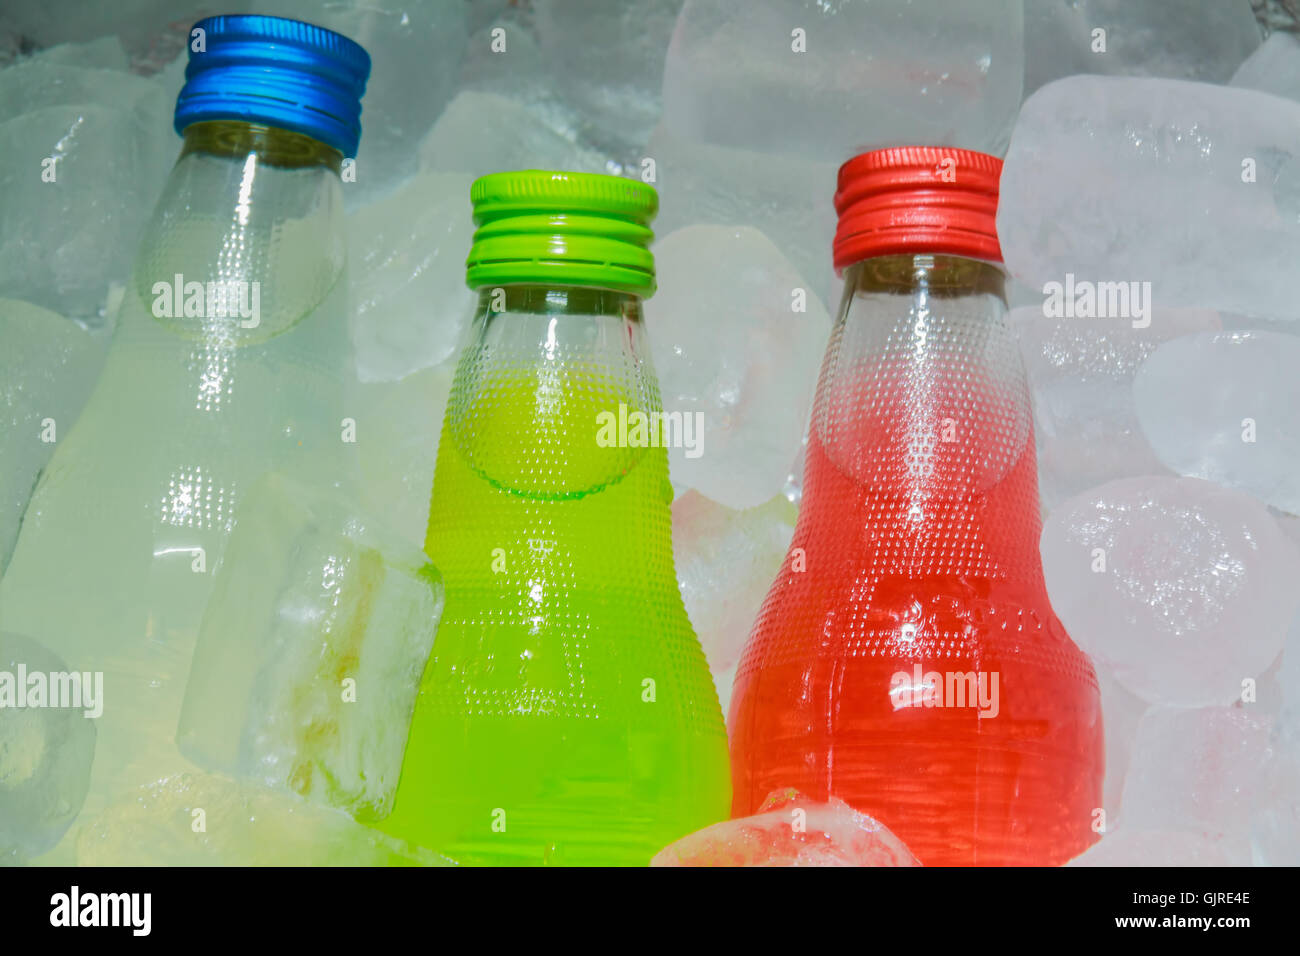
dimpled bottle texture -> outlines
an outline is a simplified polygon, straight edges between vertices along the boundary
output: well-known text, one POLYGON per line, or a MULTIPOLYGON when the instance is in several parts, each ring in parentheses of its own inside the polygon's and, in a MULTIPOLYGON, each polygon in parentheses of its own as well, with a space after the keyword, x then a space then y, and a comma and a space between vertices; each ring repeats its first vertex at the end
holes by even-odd
MULTIPOLYGON (((644 864, 670 841, 725 817, 730 799, 725 729, 709 671, 676 586, 671 537, 671 490, 665 448, 618 440, 618 418, 662 411, 637 296, 593 288, 523 283, 483 291, 470 342, 456 371, 439 448, 425 550, 444 575, 447 603, 412 725, 391 832, 471 864, 644 864)), ((573 177, 536 194, 538 172, 493 179, 514 189, 524 205, 572 202, 609 177, 573 177)))
POLYGON ((899 149, 863 155, 841 170, 836 267, 847 268, 845 294, 821 372, 808 443, 802 508, 787 558, 765 600, 737 673, 731 717, 735 816, 751 814, 774 789, 790 786, 818 798, 837 796, 890 827, 925 865, 1060 864, 1093 842, 1094 810, 1101 806, 1102 751, 1099 695, 1091 663, 1073 644, 1049 606, 1039 556, 1040 521, 1032 424, 1026 380, 1009 326, 992 222, 999 161, 957 150, 899 149), (945 240, 945 189, 964 189, 989 202, 985 242, 945 240), (882 208, 908 199, 901 186, 913 190, 921 213, 899 216, 882 208), (936 176, 946 156, 956 161, 956 185, 936 176), (878 233, 855 242, 855 230, 878 233))
MULTIPOLYGON (((353 470, 350 446, 340 440, 341 390, 348 359, 345 265, 340 154, 356 142, 322 142, 310 116, 302 133, 259 125, 255 106, 248 122, 219 119, 223 100, 211 95, 194 108, 191 86, 221 80, 224 58, 191 56, 189 82, 178 103, 177 126, 185 140, 136 259, 102 375, 77 423, 67 427, 28 504, 12 562, 0 586, 0 620, 56 650, 75 670, 104 672, 104 697, 88 811, 120 791, 185 768, 173 740, 199 624, 242 497, 250 484, 269 469, 327 485, 345 484, 353 470)), ((368 68, 366 53, 348 40, 307 25, 262 16, 202 20, 210 52, 235 44, 249 57, 284 58, 284 43, 294 43, 302 56, 317 55, 354 84, 353 111, 368 68)), ((296 67, 287 67, 280 82, 294 82, 296 67)), ((243 90, 256 103, 257 88, 243 90)))

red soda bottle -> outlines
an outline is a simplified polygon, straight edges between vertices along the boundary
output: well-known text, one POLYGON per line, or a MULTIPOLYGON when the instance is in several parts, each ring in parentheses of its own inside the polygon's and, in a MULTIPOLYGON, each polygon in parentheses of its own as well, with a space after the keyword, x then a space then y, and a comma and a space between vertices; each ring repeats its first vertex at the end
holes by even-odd
POLYGON ((846 280, 842 303, 823 364, 808 441, 801 512, 788 556, 766 598, 737 673, 730 722, 735 817, 753 814, 772 790, 794 787, 814 798, 838 797, 890 827, 925 865, 1062 864, 1091 845, 1101 796, 1104 752, 1098 685, 1089 659, 1071 641, 1048 604, 1039 554, 1040 518, 1031 412, 1025 375, 1010 327, 995 222, 1001 161, 988 155, 950 148, 904 147, 864 153, 839 169, 834 264, 846 280))

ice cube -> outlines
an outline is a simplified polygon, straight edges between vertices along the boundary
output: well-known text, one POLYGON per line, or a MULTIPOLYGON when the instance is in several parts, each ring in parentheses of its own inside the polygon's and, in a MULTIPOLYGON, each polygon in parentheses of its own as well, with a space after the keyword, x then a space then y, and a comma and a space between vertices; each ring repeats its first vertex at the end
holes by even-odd
POLYGON ((354 511, 350 502, 272 474, 258 482, 242 505, 202 623, 176 739, 182 752, 202 768, 246 777, 265 785, 288 788, 316 802, 346 809, 360 819, 380 819, 390 811, 418 689, 442 608, 442 578, 419 550, 354 511))
POLYGON ((968 0, 959 4, 917 4, 907 0, 875 0, 869 3, 762 0, 741 5, 725 0, 687 0, 667 51, 663 84, 664 122, 674 133, 715 145, 841 162, 863 149, 908 144, 946 145, 1001 153, 1020 102, 1023 72, 1022 7, 1018 0, 968 0))
POLYGON ((1085 853, 1071 861, 1068 865, 1075 867, 1195 867, 1243 865, 1243 860, 1220 842, 1195 834, 1172 830, 1133 830, 1123 828, 1108 833, 1085 853))
MULTIPOLYGON (((114 35, 122 47, 133 54, 148 50, 160 34, 177 28, 186 29, 195 21, 212 12, 211 0, 120 0, 110 5, 87 4, 80 0, 44 0, 34 4, 9 4, 0 18, 8 21, 35 47, 52 47, 59 44, 88 46, 99 37, 114 35)), ((259 0, 226 0, 220 5, 222 13, 253 12, 252 8, 259 5, 259 0)))
MULTIPOLYGON (((512 8, 500 13, 485 25, 475 28, 468 42, 460 78, 460 89, 496 94, 517 103, 531 104, 553 99, 549 88, 547 64, 539 47, 538 40, 530 18, 525 18, 522 10, 512 8)), ((471 7, 472 14, 480 7, 471 7)))
POLYGON ((1166 308, 1206 308, 1264 317, 1295 318, 1295 293, 1277 277, 1289 274, 1300 249, 1300 103, 1255 91, 1164 79, 1075 76, 1055 82, 1032 95, 1020 112, 1001 180, 998 232, 1007 267, 1021 281, 1040 290, 1047 282, 1074 283, 1078 302, 1091 313, 1130 316, 1135 295, 1166 308), (1090 307, 1083 289, 1097 292, 1090 307))
POLYGON ((1274 740, 1275 758, 1266 768, 1252 795, 1252 820, 1251 831, 1252 859, 1256 865, 1283 866, 1300 866, 1300 802, 1296 799, 1300 791, 1300 741, 1292 733, 1274 740))
POLYGON ((1274 753, 1270 739, 1271 720, 1253 712, 1247 703, 1226 707, 1188 708, 1154 707, 1142 717, 1133 746, 1132 762, 1126 779, 1120 825, 1124 829, 1179 830, 1219 843, 1224 850, 1235 857, 1247 857, 1251 806, 1274 753))
POLYGON ((777 574, 793 534, 797 508, 781 495, 761 506, 741 511, 726 508, 692 489, 673 503, 673 550, 679 586, 693 626, 701 642, 716 682, 722 684, 721 676, 735 667, 766 594, 777 574))
POLYGON ((1095 0, 1025 0, 1026 95, 1057 78, 1074 74, 1141 75, 1224 83, 1247 56, 1260 45, 1261 35, 1247 0, 1095 0))
POLYGON ((461 92, 448 106, 419 147, 421 168, 483 176, 493 172, 523 169, 555 169, 585 172, 609 173, 618 171, 610 158, 580 143, 574 134, 557 124, 548 122, 544 111, 496 94, 466 90, 461 92))
POLYGON ((352 332, 359 378, 365 382, 399 380, 411 373, 444 362, 458 350, 476 298, 465 286, 465 259, 473 232, 469 200, 470 176, 423 171, 386 199, 359 209, 347 218, 353 310, 352 332))
POLYGON ((356 181, 344 191, 349 203, 360 203, 387 193, 417 169, 417 147, 455 92, 468 33, 465 4, 433 0, 337 0, 323 5, 317 0, 259 0, 257 12, 305 20, 345 35, 365 47, 371 55, 371 70, 362 104, 362 137, 356 164, 356 181))
POLYGON ((77 67, 83 70, 103 69, 126 72, 131 63, 120 39, 115 36, 102 36, 83 43, 63 43, 37 52, 15 65, 15 69, 29 69, 34 63, 61 64, 77 67))
POLYGON ((25 507, 40 472, 48 462, 59 438, 70 431, 96 380, 105 355, 106 340, 59 315, 21 301, 0 299, 0 463, 0 575, 8 564, 25 507))
POLYGON ((1253 794, 1252 845, 1254 862, 1259 865, 1295 866, 1300 865, 1300 789, 1300 616, 1293 622, 1277 675, 1277 685, 1283 696, 1283 703, 1273 728, 1272 743, 1274 758, 1264 773, 1264 778, 1253 794))
POLYGON ((1220 328, 1217 313, 1201 310, 1153 310, 1149 326, 1135 329, 1131 319, 1077 319, 1044 317, 1041 294, 1037 305, 1012 309, 1010 321, 1018 336, 1033 395, 1042 504, 1051 510, 1065 499, 1110 480, 1166 471, 1141 433, 1133 407, 1132 380, 1141 361, 1163 341, 1187 333, 1220 328))
POLYGON ((349 406, 357 422, 357 442, 363 478, 362 501, 364 511, 402 535, 417 548, 423 548, 430 503, 430 497, 442 425, 456 363, 449 362, 437 367, 416 372, 396 382, 359 385, 349 406))
POLYGON ((693 488, 731 508, 754 508, 782 492, 803 436, 820 362, 830 330, 830 320, 816 293, 766 236, 753 228, 700 225, 683 228, 661 239, 654 248, 660 290, 646 304, 649 335, 666 411, 704 423, 692 446, 669 448, 673 480, 693 488))
POLYGON ((555 66, 550 79, 555 91, 584 121, 583 137, 619 157, 630 156, 645 145, 660 115, 665 56, 683 0, 641 0, 634 4, 576 4, 568 0, 535 0, 533 5, 542 61, 555 66))
POLYGON ((685 837, 656 854, 651 863, 655 866, 921 866, 904 844, 884 825, 835 798, 820 804, 793 790, 771 793, 756 815, 716 824, 685 837))
POLYGON ((68 316, 94 321, 101 313, 109 283, 126 277, 138 238, 178 149, 170 122, 156 122, 161 90, 150 80, 112 70, 87 68, 33 58, 0 71, 0 150, 7 159, 0 170, 0 191, 6 198, 0 209, 0 295, 23 299, 68 316))
POLYGON ((1231 79, 1231 86, 1255 90, 1300 101, 1300 37, 1288 32, 1278 32, 1272 34, 1240 67, 1231 79))
POLYGON ((61 659, 29 637, 0 631, 0 866, 36 856, 53 847, 78 815, 87 793, 96 740, 94 711, 98 704, 92 674, 74 677, 61 659), (39 705, 32 695, 38 691, 42 694, 39 705))
POLYGON ((1275 31, 1295 31, 1300 28, 1300 11, 1296 10, 1292 0, 1250 0, 1261 29, 1266 38, 1275 31))
POLYGON ((1199 479, 1148 477, 1115 481, 1064 502, 1046 521, 1041 540, 1044 571, 1052 605, 1076 643, 1093 656, 1126 687, 1148 701, 1193 706, 1230 703, 1242 696, 1244 680, 1256 678, 1276 659, 1300 599, 1294 582, 1300 577, 1300 559, 1265 508, 1252 498, 1199 479))
POLYGON ((85 823, 77 833, 76 862, 82 866, 342 866, 447 865, 452 861, 422 849, 417 849, 360 824, 341 811, 319 807, 292 795, 209 774, 185 773, 169 776, 138 790, 85 823))
POLYGON ((739 666, 738 662, 730 667, 722 670, 713 670, 712 674, 716 691, 718 696, 721 711, 725 719, 730 720, 730 704, 735 682, 735 678, 739 666))
POLYGON ((1162 464, 1179 474, 1203 478, 1244 491, 1282 510, 1300 514, 1300 397, 1300 337, 1265 331, 1236 331, 1185 336, 1165 343, 1145 358, 1133 381, 1134 406, 1141 429, 1162 464))
POLYGON ((1131 762, 1132 746, 1139 722, 1149 705, 1122 685, 1103 669, 1098 667, 1097 674, 1102 706, 1105 746, 1105 773, 1103 803, 1108 819, 1112 824, 1122 814, 1122 798, 1124 783, 1131 762))
MULTIPOLYGON (((769 237, 818 292, 831 285, 831 248, 836 218, 832 199, 836 188, 837 163, 828 157, 812 160, 708 145, 675 136, 660 123, 646 148, 646 158, 653 161, 654 184, 660 193, 660 211, 654 225, 659 237, 695 223, 754 227, 769 237)), ((719 273, 718 284, 722 288, 724 273, 719 273)))

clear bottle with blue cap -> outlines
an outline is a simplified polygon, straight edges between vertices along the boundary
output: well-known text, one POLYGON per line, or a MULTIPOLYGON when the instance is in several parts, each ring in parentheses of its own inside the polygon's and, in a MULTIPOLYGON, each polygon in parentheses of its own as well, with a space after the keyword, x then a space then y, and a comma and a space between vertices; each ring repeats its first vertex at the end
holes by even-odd
POLYGON ((103 671, 105 697, 87 812, 117 792, 182 767, 173 739, 200 619, 242 496, 258 477, 271 469, 319 485, 349 486, 354 446, 344 439, 343 386, 349 360, 341 167, 359 146, 361 101, 371 64, 365 50, 345 37, 309 24, 264 16, 224 16, 205 19, 193 26, 186 82, 177 102, 174 123, 184 142, 135 261, 103 373, 78 422, 57 422, 59 446, 34 491, 0 595, 0 622, 55 649, 76 671, 103 671))

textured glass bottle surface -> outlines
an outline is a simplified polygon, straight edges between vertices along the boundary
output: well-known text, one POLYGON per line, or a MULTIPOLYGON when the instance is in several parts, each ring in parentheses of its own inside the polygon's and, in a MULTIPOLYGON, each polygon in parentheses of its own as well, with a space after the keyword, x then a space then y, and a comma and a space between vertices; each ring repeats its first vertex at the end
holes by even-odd
POLYGON ((350 473, 348 447, 341 440, 339 396, 347 355, 340 184, 329 166, 311 162, 312 141, 287 134, 254 137, 240 124, 210 124, 207 130, 191 127, 135 264, 102 374, 77 424, 60 422, 60 442, 28 505, 12 563, 0 587, 0 618, 6 628, 32 635, 60 654, 74 669, 104 671, 104 699, 89 810, 113 792, 180 766, 173 740, 197 629, 242 493, 258 476, 272 468, 313 482, 344 483, 350 473), (207 283, 248 283, 248 317, 215 316, 207 283), (257 312, 253 315, 252 283, 258 283, 257 312))
POLYGON ((1053 615, 1044 586, 1038 549, 1040 523, 1032 426, 1025 379, 1006 315, 999 269, 959 257, 895 256, 869 260, 849 271, 842 310, 823 364, 807 451, 802 509, 788 556, 762 607, 737 673, 732 709, 733 815, 750 814, 774 788, 795 787, 819 799, 833 794, 883 822, 927 865, 1062 863, 1093 842, 1093 810, 1100 806, 1103 758, 1099 696, 1093 669, 1053 615))
POLYGON ((730 798, 724 725, 709 671, 677 590, 671 543, 670 490, 665 449, 601 443, 598 415, 658 411, 660 404, 635 299, 610 293, 515 288, 506 314, 481 313, 454 380, 437 462, 425 550, 444 575, 447 603, 412 725, 396 807, 384 828, 470 864, 646 864, 666 843, 726 816, 730 798))

